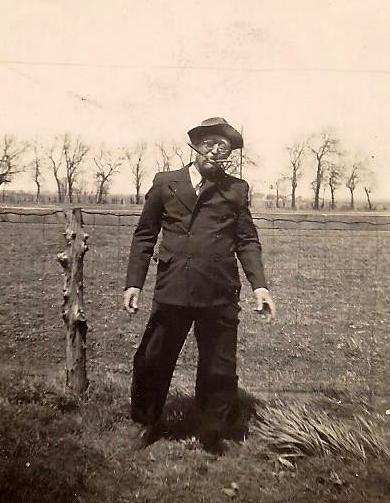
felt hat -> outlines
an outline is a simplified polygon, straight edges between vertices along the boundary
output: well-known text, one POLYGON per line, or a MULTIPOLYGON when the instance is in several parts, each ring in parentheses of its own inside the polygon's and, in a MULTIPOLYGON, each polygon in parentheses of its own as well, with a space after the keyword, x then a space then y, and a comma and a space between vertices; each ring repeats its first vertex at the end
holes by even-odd
POLYGON ((207 134, 217 134, 222 136, 228 139, 231 144, 232 150, 244 147, 243 146, 243 139, 241 134, 227 122, 224 118, 218 117, 212 117, 214 118, 209 118, 203 121, 200 125, 195 127, 188 131, 188 134, 192 144, 197 144, 201 138, 207 134))

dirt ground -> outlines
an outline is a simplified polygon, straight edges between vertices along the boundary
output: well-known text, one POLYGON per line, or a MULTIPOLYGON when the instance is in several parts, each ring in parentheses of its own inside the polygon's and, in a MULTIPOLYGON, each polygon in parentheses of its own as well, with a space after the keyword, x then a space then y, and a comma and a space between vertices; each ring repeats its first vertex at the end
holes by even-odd
MULTIPOLYGON (((135 220, 101 217, 88 220, 89 245, 85 266, 85 299, 88 322, 88 372, 91 383, 88 396, 81 401, 64 393, 64 330, 61 318, 62 272, 55 255, 64 248, 62 221, 31 223, 1 222, 0 320, 1 354, 0 432, 1 436, 0 500, 8 503, 24 501, 113 501, 178 501, 313 502, 366 502, 387 501, 390 493, 388 461, 374 456, 364 461, 340 455, 304 456, 289 466, 256 433, 254 419, 250 419, 250 435, 243 445, 228 441, 226 455, 217 458, 203 451, 190 427, 178 439, 169 434, 142 452, 133 452, 128 405, 132 358, 146 322, 152 294, 156 264, 152 261, 139 315, 131 321, 121 307, 123 286, 128 249, 135 220)), ((344 226, 310 228, 283 224, 282 228, 266 227, 260 230, 268 278, 278 309, 278 318, 271 326, 256 318, 250 290, 244 279, 238 355, 240 387, 261 404, 282 400, 282 404, 306 403, 311 411, 337 413, 350 425, 362 409, 383 418, 384 438, 387 442, 388 424, 386 410, 390 409, 389 364, 390 233, 386 230, 344 226)), ((172 396, 179 396, 177 410, 182 414, 193 393, 196 354, 194 338, 190 335, 180 357, 172 385, 172 396)))

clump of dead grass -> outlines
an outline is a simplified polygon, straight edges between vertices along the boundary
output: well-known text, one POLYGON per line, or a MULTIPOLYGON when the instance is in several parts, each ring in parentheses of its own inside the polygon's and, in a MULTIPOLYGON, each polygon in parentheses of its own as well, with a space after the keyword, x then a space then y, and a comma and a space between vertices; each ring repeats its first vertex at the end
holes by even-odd
POLYGON ((378 414, 368 413, 354 415, 351 419, 330 417, 327 411, 320 411, 303 404, 286 404, 279 400, 273 404, 257 407, 252 431, 272 450, 278 453, 284 458, 292 459, 305 456, 321 456, 334 455, 366 462, 371 457, 390 459, 390 449, 385 437, 383 419, 378 414))

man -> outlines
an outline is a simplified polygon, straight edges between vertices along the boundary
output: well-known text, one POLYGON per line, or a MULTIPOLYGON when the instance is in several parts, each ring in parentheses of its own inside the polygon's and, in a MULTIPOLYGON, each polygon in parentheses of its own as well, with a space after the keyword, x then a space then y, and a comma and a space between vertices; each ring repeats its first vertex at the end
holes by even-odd
POLYGON ((242 136, 224 118, 210 118, 188 132, 192 147, 198 152, 194 162, 179 170, 157 174, 147 195, 143 211, 133 237, 128 264, 124 305, 130 315, 137 311, 140 294, 159 233, 162 228, 162 239, 159 247, 157 275, 152 310, 145 332, 134 358, 131 404, 131 419, 146 426, 145 443, 151 442, 157 430, 177 359, 192 323, 199 353, 196 383, 196 402, 201 412, 200 439, 206 449, 220 451, 221 439, 232 421, 237 397, 236 357, 240 283, 236 255, 240 261, 254 292, 258 311, 268 310, 270 318, 274 316, 275 308, 265 280, 258 236, 248 206, 248 185, 246 181, 227 175, 224 170, 232 150, 244 147, 242 136))

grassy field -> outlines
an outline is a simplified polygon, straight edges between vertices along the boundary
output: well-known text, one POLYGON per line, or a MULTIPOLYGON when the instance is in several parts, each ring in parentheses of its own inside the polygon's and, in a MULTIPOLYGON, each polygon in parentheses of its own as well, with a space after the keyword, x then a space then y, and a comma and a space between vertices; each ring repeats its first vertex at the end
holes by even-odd
POLYGON ((85 263, 85 298, 88 321, 88 372, 91 383, 86 397, 82 401, 64 392, 64 330, 61 318, 62 270, 54 257, 64 248, 62 216, 47 218, 25 217, 1 223, 0 320, 1 351, 0 440, 0 501, 9 503, 27 501, 52 502, 199 501, 250 501, 273 502, 384 501, 390 491, 387 455, 390 417, 384 413, 390 406, 389 327, 390 269, 390 234, 388 225, 344 224, 342 215, 326 225, 317 217, 310 223, 258 220, 269 282, 278 308, 277 320, 269 326, 255 316, 250 289, 243 278, 238 359, 244 409, 250 411, 250 435, 243 445, 228 441, 226 455, 218 459, 201 450, 191 424, 196 352, 193 336, 188 337, 175 373, 167 419, 170 426, 168 435, 144 451, 133 453, 128 403, 132 358, 147 319, 153 288, 156 265, 152 261, 139 314, 131 321, 122 309, 122 291, 129 245, 136 218, 85 215, 90 246, 85 263), (326 451, 313 441, 313 431, 306 431, 310 420, 337 427, 339 443, 326 451), (283 438, 293 427, 295 451, 275 440, 283 438), (344 439, 354 437, 354 450, 344 439), (369 428, 357 418, 363 417, 369 428))

